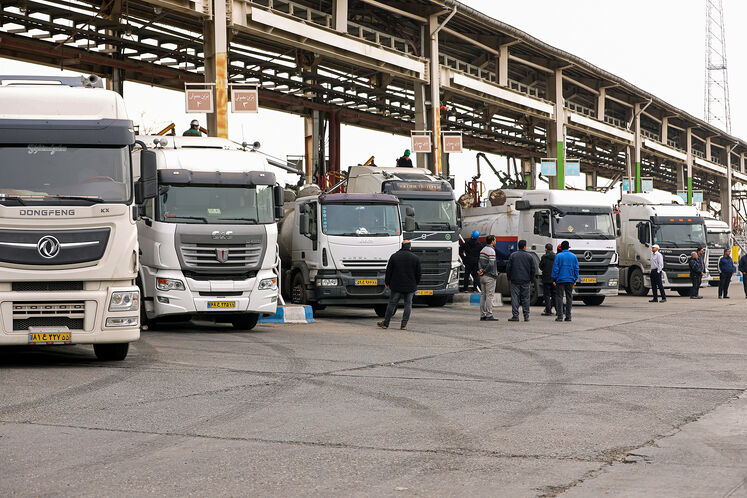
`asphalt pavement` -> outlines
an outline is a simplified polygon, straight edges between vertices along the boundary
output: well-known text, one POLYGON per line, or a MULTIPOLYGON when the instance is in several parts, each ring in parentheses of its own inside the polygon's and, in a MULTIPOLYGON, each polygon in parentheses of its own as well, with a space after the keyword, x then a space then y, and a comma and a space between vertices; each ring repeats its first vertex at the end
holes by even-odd
POLYGON ((479 322, 478 306, 416 307, 407 331, 378 329, 372 309, 329 308, 317 314, 314 324, 261 325, 251 332, 186 324, 145 332, 123 363, 101 363, 87 346, 0 349, 0 495, 5 496, 226 496, 733 496, 747 496, 747 334, 744 327, 747 305, 739 283, 734 283, 730 300, 717 300, 715 288, 704 290, 705 299, 695 300, 673 296, 664 304, 622 294, 598 307, 576 306, 571 323, 540 316, 541 308, 533 308, 530 322, 507 323, 511 307, 497 307, 498 322, 479 322))

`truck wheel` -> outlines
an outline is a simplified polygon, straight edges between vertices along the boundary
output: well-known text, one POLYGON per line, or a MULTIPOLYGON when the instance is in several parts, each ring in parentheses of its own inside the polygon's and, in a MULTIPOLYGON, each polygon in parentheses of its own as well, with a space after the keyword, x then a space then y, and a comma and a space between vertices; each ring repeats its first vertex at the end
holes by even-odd
POLYGON ((290 291, 291 297, 291 303, 296 304, 304 305, 308 304, 307 302, 305 284, 303 276, 300 272, 296 272, 293 277, 290 291))
POLYGON ((382 318, 385 317, 388 304, 375 304, 374 306, 374 310, 377 316, 382 318))
POLYGON ((718 286, 719 284, 719 282, 717 281, 709 281, 708 284, 709 286, 714 287, 718 286))
POLYGON ((258 324, 259 314, 253 313, 251 314, 246 314, 239 317, 236 317, 231 320, 232 325, 237 329, 242 330, 251 330, 258 324))
POLYGON ((530 306, 544 305, 544 299, 541 300, 539 294, 539 288, 536 281, 530 284, 530 306))
POLYGON ((448 300, 448 296, 444 295, 439 296, 435 296, 427 298, 426 302, 429 307, 441 307, 445 306, 448 300))
POLYGON ((630 287, 630 294, 637 296, 646 296, 649 290, 644 284, 644 280, 642 272, 639 267, 632 269, 629 277, 630 287))
POLYGON ((682 297, 687 297, 691 295, 691 288, 675 288, 676 292, 682 297))
POLYGON ((96 357, 101 361, 121 361, 125 359, 128 353, 129 343, 116 343, 114 344, 94 344, 93 347, 96 357))
POLYGON ((605 296, 587 296, 582 298, 582 300, 586 306, 597 306, 601 305, 604 301, 605 300, 605 296))

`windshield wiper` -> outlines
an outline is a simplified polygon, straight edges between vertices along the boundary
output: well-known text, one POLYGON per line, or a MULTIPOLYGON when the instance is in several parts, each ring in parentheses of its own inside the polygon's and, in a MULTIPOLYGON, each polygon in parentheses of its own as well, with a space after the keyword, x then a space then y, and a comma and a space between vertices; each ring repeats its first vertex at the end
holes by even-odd
POLYGON ((10 196, 4 195, 6 196, 0 197, 0 202, 8 200, 19 202, 17 203, 22 206, 26 206, 27 205, 23 197, 17 196, 10 196))
POLYGON ((88 201, 94 203, 102 203, 107 201, 98 197, 91 197, 68 195, 49 195, 44 197, 47 198, 66 200, 77 200, 88 201))
POLYGON ((207 218, 203 217, 191 216, 180 216, 176 215, 172 217, 164 217, 169 220, 178 219, 189 219, 202 221, 203 223, 207 224, 208 222, 207 218))
POLYGON ((228 221, 242 221, 257 222, 257 220, 252 218, 228 218, 220 217, 222 218, 217 218, 217 220, 228 221))

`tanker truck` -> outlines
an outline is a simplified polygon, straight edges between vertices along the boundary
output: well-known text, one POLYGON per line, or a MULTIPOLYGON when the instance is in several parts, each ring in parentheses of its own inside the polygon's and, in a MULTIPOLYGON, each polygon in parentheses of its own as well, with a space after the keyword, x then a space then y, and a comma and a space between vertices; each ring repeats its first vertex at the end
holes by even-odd
MULTIPOLYGON (((389 257, 400 248, 402 240, 402 226, 397 197, 384 194, 321 194, 317 186, 310 186, 301 190, 293 205, 287 209, 280 229, 280 251, 287 299, 294 304, 309 304, 318 310, 330 305, 373 307, 379 316, 384 316, 390 292, 385 286, 385 272, 389 257)), ((409 217, 407 224, 415 223, 409 217)))
MULTIPOLYGON (((570 243, 570 250, 579 258, 580 278, 573 290, 574 298, 593 306, 602 304, 606 296, 613 296, 618 294, 618 275, 615 233, 611 204, 602 193, 580 191, 503 189, 490 192, 491 206, 465 209, 462 235, 467 238, 474 229, 479 232, 483 240, 488 234, 496 237, 496 253, 499 270, 503 269, 510 254, 517 250, 518 240, 523 239, 527 241, 527 251, 532 254, 538 264, 548 242, 555 248, 565 239, 570 243)), ((506 274, 501 272, 497 281, 496 290, 504 295, 510 294, 506 274)), ((541 275, 531 285, 532 302, 536 302, 542 294, 541 275)))
POLYGON ((277 240, 277 222, 283 213, 283 189, 277 184, 274 172, 263 155, 239 146, 224 138, 162 136, 158 137, 139 137, 142 145, 150 144, 157 161, 158 197, 145 203, 138 230, 141 254, 141 266, 138 280, 143 298, 141 321, 152 328, 160 321, 180 321, 199 318, 232 324, 235 328, 249 330, 257 324, 260 314, 275 314, 278 298, 279 262, 277 240))
POLYGON ((427 170, 420 168, 408 168, 365 166, 353 166, 349 168, 346 188, 349 193, 385 193, 393 195, 399 199, 401 215, 405 218, 408 210, 412 210, 414 216, 412 229, 405 228, 404 239, 412 242, 412 252, 420 257, 422 269, 422 279, 416 294, 416 302, 424 302, 430 306, 444 306, 450 296, 458 292, 458 280, 461 263, 459 256, 459 230, 461 226, 461 209, 457 202, 451 185, 444 179, 434 176, 427 170))

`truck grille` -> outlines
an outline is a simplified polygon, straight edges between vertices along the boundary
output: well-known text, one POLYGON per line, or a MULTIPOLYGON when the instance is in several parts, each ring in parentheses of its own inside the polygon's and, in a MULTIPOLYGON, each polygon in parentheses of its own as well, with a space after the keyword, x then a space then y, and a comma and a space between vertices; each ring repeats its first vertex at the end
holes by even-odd
POLYGON ((183 260, 188 267, 199 269, 231 268, 254 267, 258 265, 262 252, 262 247, 258 244, 207 245, 205 244, 183 244, 180 248, 183 260))
POLYGON ((373 259, 371 260, 342 260, 342 264, 347 268, 386 268, 388 261, 386 260, 373 259))
POLYGON ((383 293, 385 289, 385 286, 381 285, 375 286, 346 286, 347 293, 350 295, 360 296, 361 295, 379 295, 383 293))
POLYGON ((83 281, 50 281, 46 282, 12 282, 12 290, 18 292, 47 291, 79 291, 84 289, 83 281))
POLYGON ((572 253, 575 254, 579 262, 579 266, 583 268, 591 268, 606 269, 608 266, 613 256, 614 251, 600 250, 573 250, 572 253))
POLYGON ((708 271, 713 274, 719 274, 719 263, 723 250, 720 254, 717 249, 709 251, 708 264, 708 271))
POLYGON ((68 302, 15 302, 12 309, 13 315, 13 330, 27 330, 31 327, 66 327, 72 330, 82 330, 84 327, 84 321, 85 303, 82 301, 72 301, 68 302))
POLYGON ((448 279, 451 268, 451 248, 436 248, 432 249, 426 248, 413 248, 412 252, 420 258, 421 264, 421 280, 417 289, 444 289, 448 283, 448 279))

